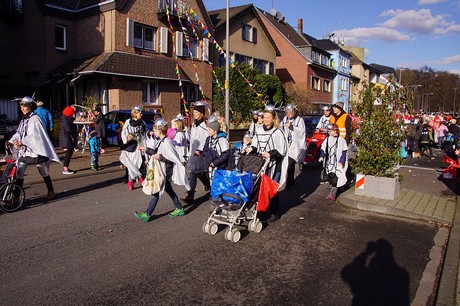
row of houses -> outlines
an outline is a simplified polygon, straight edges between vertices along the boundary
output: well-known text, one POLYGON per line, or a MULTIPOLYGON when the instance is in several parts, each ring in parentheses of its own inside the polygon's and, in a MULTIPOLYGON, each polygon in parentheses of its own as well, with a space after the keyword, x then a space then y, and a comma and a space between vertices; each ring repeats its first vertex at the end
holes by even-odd
MULTIPOLYGON (((6 109, 1 104, 10 103, 11 98, 34 94, 50 109, 57 114, 65 105, 80 104, 89 99, 100 101, 104 112, 120 109, 127 109, 141 104, 147 109, 162 109, 168 119, 179 113, 184 113, 193 102, 203 99, 212 102, 212 83, 214 67, 226 64, 222 49, 226 44, 226 10, 208 11, 200 0, 0 0, 0 36, 2 40, 0 51, 0 109, 6 109)), ((281 13, 272 10, 268 12, 249 4, 230 8, 230 52, 232 62, 246 62, 263 73, 277 75, 283 83, 294 82, 303 90, 310 91, 313 103, 324 104, 342 102, 347 106, 354 100, 363 81, 375 83, 387 74, 394 74, 393 68, 364 63, 364 51, 360 48, 353 49, 341 46, 329 39, 316 39, 304 33, 302 19, 298 20, 297 30, 287 23, 281 13)), ((14 119, 17 114, 7 114, 14 119)))

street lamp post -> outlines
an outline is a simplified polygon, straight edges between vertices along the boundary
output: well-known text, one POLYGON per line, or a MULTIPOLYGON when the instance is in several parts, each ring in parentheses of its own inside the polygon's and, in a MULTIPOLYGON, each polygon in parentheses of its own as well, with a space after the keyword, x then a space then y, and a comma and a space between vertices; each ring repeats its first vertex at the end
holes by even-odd
POLYGON ((407 67, 403 67, 399 68, 399 77, 398 81, 401 86, 403 86, 402 79, 402 71, 408 69, 407 67))
POLYGON ((453 90, 454 90, 454 94, 453 109, 453 114, 455 117, 456 109, 456 98, 458 87, 454 87, 453 90))
POLYGON ((230 0, 227 0, 226 3, 226 47, 225 45, 226 51, 226 59, 225 82, 225 116, 227 128, 227 139, 230 139, 230 134, 229 113, 229 109, 230 91, 229 87, 230 63, 230 57, 229 59, 230 53, 229 49, 230 47, 230 41, 229 43, 230 38, 229 31, 230 33, 229 26, 230 28, 229 19, 229 10, 230 0))
MULTIPOLYGON (((429 96, 428 95, 432 96, 433 95, 432 91, 431 93, 424 93, 422 97, 422 110, 425 112, 424 104, 425 96, 429 96)), ((427 108, 427 112, 428 110, 429 112, 428 103, 426 103, 427 108)))
MULTIPOLYGON (((423 85, 417 84, 409 84, 407 87, 412 90, 419 90, 417 89, 423 85)), ((420 102, 419 104, 420 100, 420 95, 417 95, 417 108, 416 106, 417 111, 420 110, 420 102)))

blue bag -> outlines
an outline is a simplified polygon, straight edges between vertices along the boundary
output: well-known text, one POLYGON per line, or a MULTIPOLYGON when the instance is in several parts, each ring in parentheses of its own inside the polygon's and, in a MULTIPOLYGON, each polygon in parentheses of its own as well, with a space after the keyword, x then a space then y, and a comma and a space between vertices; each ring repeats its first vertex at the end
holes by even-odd
MULTIPOLYGON (((251 173, 242 173, 234 171, 224 170, 215 170, 211 186, 211 190, 210 194, 212 199, 218 199, 222 194, 227 193, 235 195, 241 198, 244 203, 249 202, 251 194, 253 190, 253 182, 251 173)), ((223 199, 224 201, 233 203, 238 204, 242 204, 234 198, 224 196, 223 199)))

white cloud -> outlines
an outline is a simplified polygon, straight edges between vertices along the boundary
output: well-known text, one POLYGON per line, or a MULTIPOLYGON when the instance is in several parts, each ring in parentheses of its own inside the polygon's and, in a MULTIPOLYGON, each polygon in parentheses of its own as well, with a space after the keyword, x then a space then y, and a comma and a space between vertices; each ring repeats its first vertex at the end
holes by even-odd
POLYGON ((402 41, 406 41, 410 39, 410 36, 402 33, 396 30, 382 27, 375 27, 371 28, 360 28, 336 30, 332 32, 336 33, 339 38, 344 38, 346 45, 360 45, 364 42, 371 40, 380 40, 394 42, 402 41))
POLYGON ((460 63, 460 54, 458 55, 456 55, 442 58, 440 61, 441 64, 451 64, 460 63))
POLYGON ((450 1, 448 0, 419 0, 418 3, 420 5, 431 4, 435 4, 450 1))
POLYGON ((381 25, 384 27, 390 28, 405 29, 416 33, 431 34, 445 34, 455 32, 460 32, 460 25, 453 22, 447 22, 442 15, 433 16, 430 9, 410 10, 388 10, 383 12, 380 16, 387 17, 391 17, 381 25))

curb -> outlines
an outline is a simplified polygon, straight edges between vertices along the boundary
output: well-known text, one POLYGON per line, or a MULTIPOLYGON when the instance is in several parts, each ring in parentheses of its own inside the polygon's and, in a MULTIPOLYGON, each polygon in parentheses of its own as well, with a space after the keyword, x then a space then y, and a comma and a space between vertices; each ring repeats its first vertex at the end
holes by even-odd
POLYGON ((460 197, 457 197, 457 205, 453 224, 448 239, 446 252, 440 276, 439 286, 436 297, 436 305, 443 305, 447 306, 454 305, 459 305, 460 299, 460 292, 459 294, 460 285, 458 277, 459 273, 460 237, 460 197))
POLYGON ((414 219, 432 221, 444 224, 447 222, 444 220, 440 219, 430 216, 421 215, 416 213, 405 210, 387 206, 383 205, 375 204, 362 201, 354 199, 350 196, 354 194, 354 187, 353 187, 340 194, 337 200, 338 203, 349 207, 365 211, 375 212, 378 213, 407 218, 414 219))

